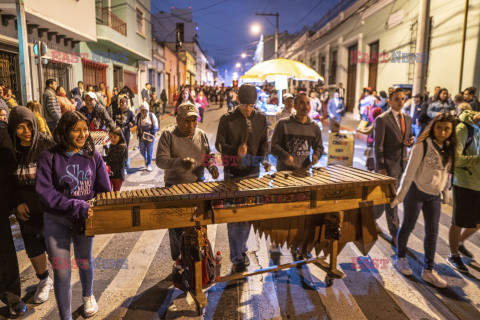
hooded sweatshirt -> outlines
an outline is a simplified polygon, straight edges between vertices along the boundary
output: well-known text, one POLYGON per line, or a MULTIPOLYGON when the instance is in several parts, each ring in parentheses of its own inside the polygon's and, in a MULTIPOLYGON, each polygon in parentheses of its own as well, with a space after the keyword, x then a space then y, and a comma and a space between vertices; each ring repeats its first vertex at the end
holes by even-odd
POLYGON ((40 197, 40 202, 44 211, 50 214, 59 215, 70 218, 86 219, 88 215, 88 210, 90 206, 86 201, 91 200, 98 193, 111 191, 110 182, 106 168, 103 159, 96 150, 91 158, 86 156, 81 152, 75 153, 65 151, 49 150, 42 153, 40 157, 37 169, 37 177, 36 190, 40 197))
POLYGON ((26 202, 30 212, 30 219, 24 223, 36 225, 43 225, 43 216, 42 211, 39 205, 39 197, 35 189, 37 165, 41 153, 54 145, 54 142, 48 137, 39 131, 37 120, 33 112, 27 108, 22 106, 18 106, 11 111, 8 125, 10 137, 12 141, 15 153, 16 169, 14 173, 15 179, 15 207, 26 202), (30 147, 25 147, 20 144, 21 140, 17 137, 16 132, 17 126, 26 120, 32 125, 32 143, 30 147))
POLYGON ((478 112, 466 110, 459 117, 460 123, 456 126, 457 146, 456 144, 455 158, 454 185, 460 187, 480 191, 480 127, 473 120, 474 117, 478 112), (466 151, 464 156, 463 152, 468 136, 468 129, 466 124, 473 127, 473 140, 466 151))

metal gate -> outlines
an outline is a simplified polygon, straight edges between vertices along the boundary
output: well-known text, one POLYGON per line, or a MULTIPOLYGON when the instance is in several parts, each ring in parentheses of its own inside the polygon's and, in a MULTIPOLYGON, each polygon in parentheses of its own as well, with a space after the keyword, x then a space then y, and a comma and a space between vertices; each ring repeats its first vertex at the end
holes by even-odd
POLYGON ((20 104, 22 103, 21 98, 19 71, 19 64, 18 55, 13 53, 2 51, 0 49, 0 85, 11 89, 17 100, 20 104))
MULTIPOLYGON (((69 64, 60 63, 49 61, 47 65, 43 65, 43 77, 44 81, 50 79, 54 79, 57 83, 58 86, 63 86, 67 93, 74 88, 70 84, 69 73, 70 75, 71 65, 69 64)), ((43 83, 42 86, 46 86, 43 83)))

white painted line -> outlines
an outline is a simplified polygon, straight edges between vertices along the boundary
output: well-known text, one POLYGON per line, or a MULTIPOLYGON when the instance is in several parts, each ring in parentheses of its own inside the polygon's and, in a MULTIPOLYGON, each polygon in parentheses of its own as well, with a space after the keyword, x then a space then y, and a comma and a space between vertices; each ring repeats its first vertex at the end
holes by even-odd
POLYGON ((92 319, 104 319, 114 311, 120 315, 124 315, 127 311, 129 305, 136 294, 147 272, 160 244, 164 237, 167 230, 166 229, 143 232, 128 256, 128 268, 124 269, 120 269, 116 276, 102 293, 98 301, 99 312, 92 319))

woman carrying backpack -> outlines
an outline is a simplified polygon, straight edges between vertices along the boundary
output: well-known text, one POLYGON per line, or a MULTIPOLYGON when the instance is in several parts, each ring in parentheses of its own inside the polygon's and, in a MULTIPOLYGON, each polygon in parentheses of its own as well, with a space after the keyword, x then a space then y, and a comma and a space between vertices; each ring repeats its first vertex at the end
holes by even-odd
POLYGON ((444 288, 448 285, 445 280, 441 278, 433 268, 441 209, 441 201, 446 202, 446 195, 448 178, 454 166, 456 142, 455 125, 455 117, 445 113, 439 113, 419 137, 412 150, 410 158, 403 176, 395 199, 391 204, 392 209, 402 201, 404 205, 404 219, 401 227, 398 232, 397 259, 394 266, 404 275, 412 275, 412 271, 405 256, 407 248, 408 239, 414 228, 421 210, 423 211, 425 226, 424 248, 425 252, 425 263, 422 275, 423 280, 437 287, 444 288))

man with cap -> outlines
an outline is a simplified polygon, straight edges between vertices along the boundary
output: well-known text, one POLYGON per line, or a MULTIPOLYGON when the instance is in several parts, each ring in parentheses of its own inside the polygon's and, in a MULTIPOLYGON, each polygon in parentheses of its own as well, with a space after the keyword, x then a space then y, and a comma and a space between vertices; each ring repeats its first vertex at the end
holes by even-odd
MULTIPOLYGON (((255 86, 248 84, 244 84, 239 88, 238 97, 239 104, 237 108, 223 115, 220 119, 215 144, 216 148, 222 155, 222 159, 228 159, 228 161, 224 161, 224 180, 259 175, 259 164, 262 163, 266 171, 270 171, 270 165, 268 159, 267 120, 265 115, 259 111, 254 109, 257 99, 257 92, 255 86)), ((230 259, 233 264, 232 269, 233 272, 242 272, 249 264, 248 258, 246 254, 246 244, 250 230, 248 222, 228 223, 227 225, 230 248, 230 259)))
POLYGON ((136 119, 137 133, 139 141, 139 150, 145 161, 146 170, 150 172, 152 171, 151 164, 156 133, 159 128, 158 121, 154 113, 149 111, 149 105, 147 101, 140 104, 140 113, 137 114, 136 119))
POLYGON ((106 109, 101 106, 97 105, 97 95, 93 92, 86 92, 84 99, 85 105, 78 111, 86 116, 87 120, 87 124, 90 131, 98 131, 102 130, 106 128, 110 129, 115 127, 115 123, 111 118, 106 109))
MULTIPOLYGON (((163 131, 159 139, 156 156, 156 163, 158 167, 164 170, 164 182, 166 187, 178 184, 199 182, 204 180, 204 169, 206 168, 214 179, 218 179, 219 173, 217 167, 212 165, 210 161, 204 161, 207 157, 209 160, 211 152, 207 136, 203 130, 197 128, 198 120, 198 110, 196 106, 190 102, 186 102, 179 105, 176 119, 177 125, 171 126, 163 131)), ((179 242, 183 229, 181 228, 169 229, 171 255, 173 260, 179 259, 180 255, 180 249, 179 242)))
POLYGON ((284 108, 276 114, 276 122, 284 118, 287 118, 295 114, 295 110, 293 109, 294 103, 294 98, 292 94, 291 93, 287 93, 283 95, 284 104, 284 108))

